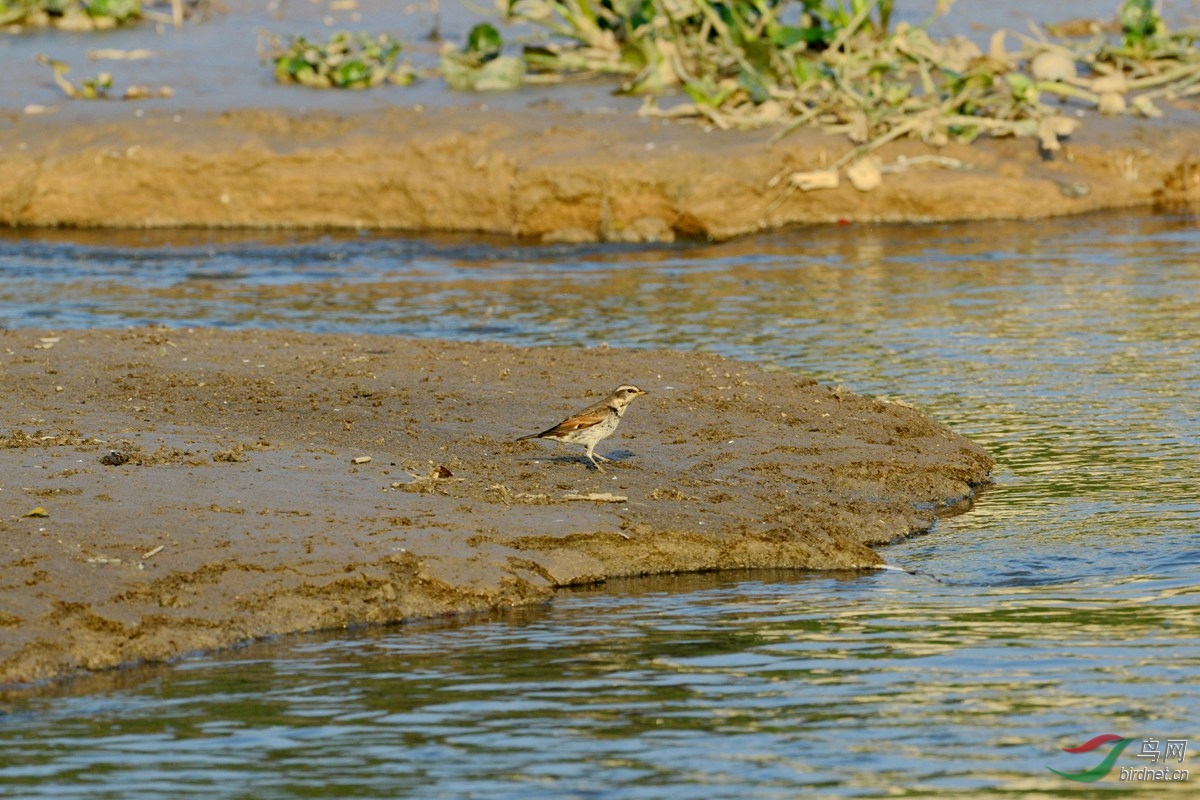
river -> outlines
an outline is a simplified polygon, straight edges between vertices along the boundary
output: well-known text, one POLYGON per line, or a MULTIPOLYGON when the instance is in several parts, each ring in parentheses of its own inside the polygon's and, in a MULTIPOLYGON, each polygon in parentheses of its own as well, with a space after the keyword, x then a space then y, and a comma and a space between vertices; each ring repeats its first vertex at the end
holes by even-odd
POLYGON ((1118 786, 1126 798, 1188 793, 1185 780, 1153 781, 1133 769, 1189 770, 1196 734, 1200 664, 1200 228, 1190 215, 1125 215, 1040 222, 801 229, 721 244, 685 243, 662 247, 539 247, 494 240, 308 234, 9 232, 0 237, 0 325, 52 330, 151 324, 340 331, 537 344, 689 349, 713 352, 913 404, 987 447, 998 459, 994 482, 965 514, 942 519, 930 532, 884 549, 888 562, 916 571, 861 574, 741 573, 644 579, 561 593, 546 606, 493 615, 278 639, 163 666, 132 667, 0 699, 0 798, 280 798, 313 797, 521 798, 1072 797, 1118 786), (1119 745, 1066 753, 1102 733, 1132 739, 1106 775, 1090 785, 1057 774, 1090 771, 1119 745))

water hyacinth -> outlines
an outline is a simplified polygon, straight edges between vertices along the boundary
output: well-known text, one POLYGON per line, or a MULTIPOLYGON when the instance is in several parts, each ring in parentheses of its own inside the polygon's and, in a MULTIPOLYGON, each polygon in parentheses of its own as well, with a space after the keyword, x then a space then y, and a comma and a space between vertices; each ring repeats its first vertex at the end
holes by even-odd
POLYGON ((986 53, 965 38, 934 39, 928 32, 929 24, 950 9, 951 1, 940 2, 934 16, 920 24, 892 24, 891 0, 747 0, 735 3, 700 0, 499 0, 503 16, 543 32, 539 39, 526 45, 523 56, 530 71, 542 80, 601 75, 621 77, 620 92, 647 96, 642 113, 657 116, 697 118, 721 128, 779 127, 781 136, 802 125, 846 134, 857 147, 832 166, 835 170, 900 137, 915 136, 934 146, 981 136, 1035 136, 1050 151, 1073 125, 1065 124, 1061 106, 1065 101, 1109 113, 1157 114, 1153 99, 1200 93, 1200 55, 1195 46, 1197 31, 1168 32, 1150 0, 1126 0, 1119 9, 1122 36, 1118 44, 1102 33, 1082 43, 1053 38, 1038 31, 1033 38, 997 30, 986 53), (1016 53, 1006 48, 1009 35, 1022 44, 1016 53), (1149 90, 1125 103, 1125 93, 1139 89, 1149 90))
POLYGON ((136 21, 142 17, 142 6, 140 0, 0 0, 0 24, 9 25, 43 27, 51 25, 69 30, 88 30, 98 28, 109 28, 136 21))
POLYGON ((336 32, 325 42, 313 42, 302 36, 291 37, 286 46, 273 39, 274 52, 270 55, 276 80, 280 83, 294 83, 313 88, 365 89, 388 82, 401 85, 409 85, 416 76, 408 64, 396 64, 402 48, 401 42, 385 34, 374 36, 364 33, 336 32))
POLYGON ((489 91, 517 89, 525 79, 525 64, 521 59, 501 55, 503 40, 496 28, 490 24, 482 23, 473 27, 468 36, 466 44, 459 50, 448 44, 443 48, 440 57, 441 75, 451 89, 466 91, 489 91))
POLYGON ((134 24, 146 19, 180 26, 185 19, 199 13, 206 14, 210 9, 212 0, 0 0, 0 25, 20 27, 53 27, 70 31, 86 31, 110 29, 122 25, 134 24))

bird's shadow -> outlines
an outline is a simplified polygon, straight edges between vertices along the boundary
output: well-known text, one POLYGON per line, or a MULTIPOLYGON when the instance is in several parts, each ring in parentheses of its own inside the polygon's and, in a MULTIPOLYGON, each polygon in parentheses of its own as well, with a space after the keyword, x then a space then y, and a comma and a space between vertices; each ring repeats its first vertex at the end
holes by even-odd
MULTIPOLYGON (((562 454, 550 454, 535 460, 558 464, 581 463, 590 468, 592 465, 584 455, 575 455, 564 453, 562 454)), ((618 464, 637 457, 632 451, 622 449, 607 453, 596 453, 597 457, 603 455, 604 459, 596 458, 601 465, 609 463, 618 464)))

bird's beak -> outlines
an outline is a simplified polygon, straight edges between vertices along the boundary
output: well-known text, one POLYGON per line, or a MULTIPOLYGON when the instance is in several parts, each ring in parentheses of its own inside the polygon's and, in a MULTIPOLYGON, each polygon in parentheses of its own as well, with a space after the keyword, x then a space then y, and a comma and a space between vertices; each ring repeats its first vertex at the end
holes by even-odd
POLYGON ((639 389, 638 394, 638 396, 649 394, 649 392, 644 390, 639 389))

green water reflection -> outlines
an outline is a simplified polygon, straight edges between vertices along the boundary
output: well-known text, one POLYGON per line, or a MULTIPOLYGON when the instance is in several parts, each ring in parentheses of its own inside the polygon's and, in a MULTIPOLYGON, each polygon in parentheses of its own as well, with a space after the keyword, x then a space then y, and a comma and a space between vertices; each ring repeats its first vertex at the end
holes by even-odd
MULTIPOLYGON (((562 596, 552 607, 493 617, 280 641, 179 665, 89 678, 65 692, 24 699, 4 723, 6 765, 0 769, 0 785, 41 797, 85 784, 91 797, 162 797, 203 793, 215 797, 365 796, 378 791, 394 797, 701 797, 868 796, 1080 795, 1044 766, 1085 767, 1059 750, 1111 729, 1131 737, 1181 737, 1191 731, 1194 693, 1197 588, 1182 580, 1139 579, 1126 592, 1091 586, 977 590, 894 574, 830 577, 777 573, 630 581, 562 596)), ((1162 786, 1122 784, 1122 795, 1150 796, 1162 786)))

